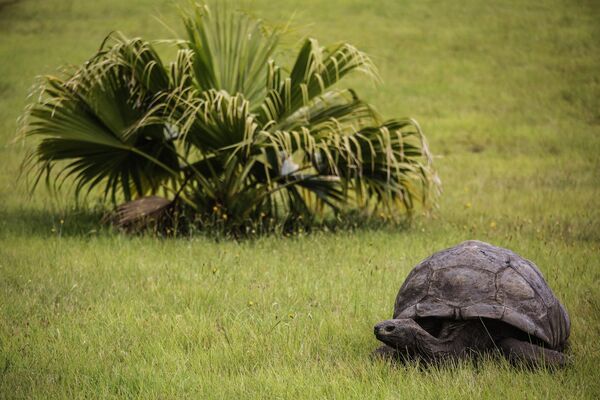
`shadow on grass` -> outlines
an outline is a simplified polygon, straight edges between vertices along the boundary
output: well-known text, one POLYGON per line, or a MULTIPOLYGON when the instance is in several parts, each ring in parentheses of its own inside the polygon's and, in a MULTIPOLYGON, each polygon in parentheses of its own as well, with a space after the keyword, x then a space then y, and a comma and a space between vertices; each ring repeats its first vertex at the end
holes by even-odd
POLYGON ((277 238, 292 239, 314 234, 339 235, 357 234, 377 231, 387 233, 406 231, 418 223, 418 219, 406 217, 398 221, 380 219, 354 214, 348 214, 340 217, 312 223, 300 222, 287 223, 277 222, 265 226, 251 225, 232 230, 220 225, 199 227, 195 226, 190 230, 174 236, 181 237, 191 237, 198 236, 217 241, 251 241, 266 238, 277 238))
POLYGON ((0 12, 4 9, 12 5, 16 4, 19 0, 0 0, 0 12))
POLYGON ((3 236, 31 236, 43 237, 58 236, 69 237, 76 236, 85 237, 108 229, 100 223, 102 215, 102 211, 84 210, 74 210, 63 213, 56 211, 21 208, 8 210, 4 209, 0 210, 0 231, 3 236))
POLYGON ((144 229, 140 231, 126 233, 101 222, 106 209, 77 209, 63 212, 31 208, 19 207, 12 209, 0 209, 0 236, 39 237, 46 238, 55 236, 62 237, 85 237, 94 236, 101 233, 110 234, 122 234, 133 237, 137 236, 158 237, 168 240, 201 237, 216 241, 251 241, 269 237, 277 237, 290 239, 313 234, 349 234, 372 231, 395 232, 409 230, 415 221, 410 218, 394 222, 354 215, 348 215, 342 218, 316 223, 312 225, 306 224, 287 226, 277 224, 263 230, 248 229, 247 231, 233 233, 224 227, 219 225, 201 227, 197 226, 173 233, 164 233, 152 228, 144 229))

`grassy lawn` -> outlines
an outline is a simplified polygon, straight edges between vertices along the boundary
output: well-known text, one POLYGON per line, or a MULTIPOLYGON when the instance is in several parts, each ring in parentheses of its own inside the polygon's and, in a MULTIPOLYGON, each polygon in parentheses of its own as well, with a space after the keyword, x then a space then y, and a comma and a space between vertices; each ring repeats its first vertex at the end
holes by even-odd
POLYGON ((161 240, 149 237, 128 237, 101 228, 93 196, 88 207, 77 207, 71 197, 52 197, 43 187, 30 199, 24 186, 16 184, 20 162, 31 143, 13 143, 17 122, 35 75, 53 72, 60 64, 79 63, 95 51, 106 34, 115 29, 154 40, 171 34, 154 16, 179 30, 176 12, 167 0, 22 0, 15 2, 0 0, 0 319, 0 398, 523 398, 598 398, 600 394, 600 115, 600 6, 591 0, 466 2, 367 0, 244 1, 245 8, 270 21, 283 22, 294 12, 298 32, 312 35, 324 43, 345 39, 370 54, 379 67, 384 83, 376 86, 357 78, 349 82, 386 116, 414 116, 427 133, 445 191, 433 216, 417 218, 410 227, 281 237, 267 237, 239 242, 217 241, 200 236, 189 239, 161 240), (391 366, 368 358, 378 344, 372 333, 373 324, 391 316, 396 292, 413 265, 433 252, 473 237, 510 248, 538 264, 551 287, 571 314, 573 366, 557 372, 518 370, 496 360, 423 370, 415 366, 391 366))

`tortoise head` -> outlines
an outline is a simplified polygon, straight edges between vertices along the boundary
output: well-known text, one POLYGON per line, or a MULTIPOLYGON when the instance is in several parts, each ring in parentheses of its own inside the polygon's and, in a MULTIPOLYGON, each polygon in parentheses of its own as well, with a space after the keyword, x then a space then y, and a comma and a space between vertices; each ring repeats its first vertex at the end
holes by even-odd
POLYGON ((389 346, 396 349, 406 351, 413 354, 417 352, 419 347, 419 341, 423 339, 421 338, 423 330, 413 319, 391 319, 377 323, 374 328, 374 333, 377 339, 389 346))

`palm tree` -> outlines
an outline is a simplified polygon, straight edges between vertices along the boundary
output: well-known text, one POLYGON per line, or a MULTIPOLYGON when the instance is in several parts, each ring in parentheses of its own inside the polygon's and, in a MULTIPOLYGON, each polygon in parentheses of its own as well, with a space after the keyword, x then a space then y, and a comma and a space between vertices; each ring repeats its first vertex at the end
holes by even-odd
POLYGON ((375 67, 366 55, 347 43, 323 47, 313 38, 305 39, 291 68, 287 71, 276 63, 274 54, 283 33, 281 29, 269 29, 265 24, 240 12, 198 6, 183 18, 188 38, 179 41, 175 61, 165 65, 151 43, 140 39, 129 39, 120 34, 109 35, 99 52, 81 67, 60 77, 46 76, 41 83, 39 100, 28 106, 24 135, 42 138, 25 162, 35 172, 34 187, 43 176, 49 184, 74 183, 76 196, 100 186, 113 203, 126 202, 120 207, 117 222, 125 226, 145 215, 173 211, 176 203, 197 219, 218 218, 234 229, 266 219, 284 222, 300 218, 308 222, 321 215, 357 209, 372 212, 384 207, 389 214, 413 211, 417 204, 429 205, 439 186, 424 136, 418 124, 410 118, 384 120, 351 89, 339 88, 336 84, 349 73, 356 72, 377 78, 375 67))

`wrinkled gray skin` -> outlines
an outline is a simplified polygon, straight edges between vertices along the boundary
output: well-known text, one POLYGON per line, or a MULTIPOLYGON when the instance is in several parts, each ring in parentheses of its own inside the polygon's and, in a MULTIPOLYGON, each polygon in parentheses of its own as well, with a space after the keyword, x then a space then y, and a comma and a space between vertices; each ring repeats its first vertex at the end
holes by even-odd
POLYGON ((568 362, 563 351, 566 347, 570 329, 569 317, 564 308, 549 289, 541 273, 534 264, 508 250, 477 241, 467 241, 455 247, 436 253, 415 267, 402 286, 397 296, 393 318, 376 324, 374 328, 375 337, 386 344, 375 351, 375 355, 387 358, 413 359, 417 358, 429 362, 450 359, 460 359, 498 350, 512 362, 535 366, 562 367, 568 362))

